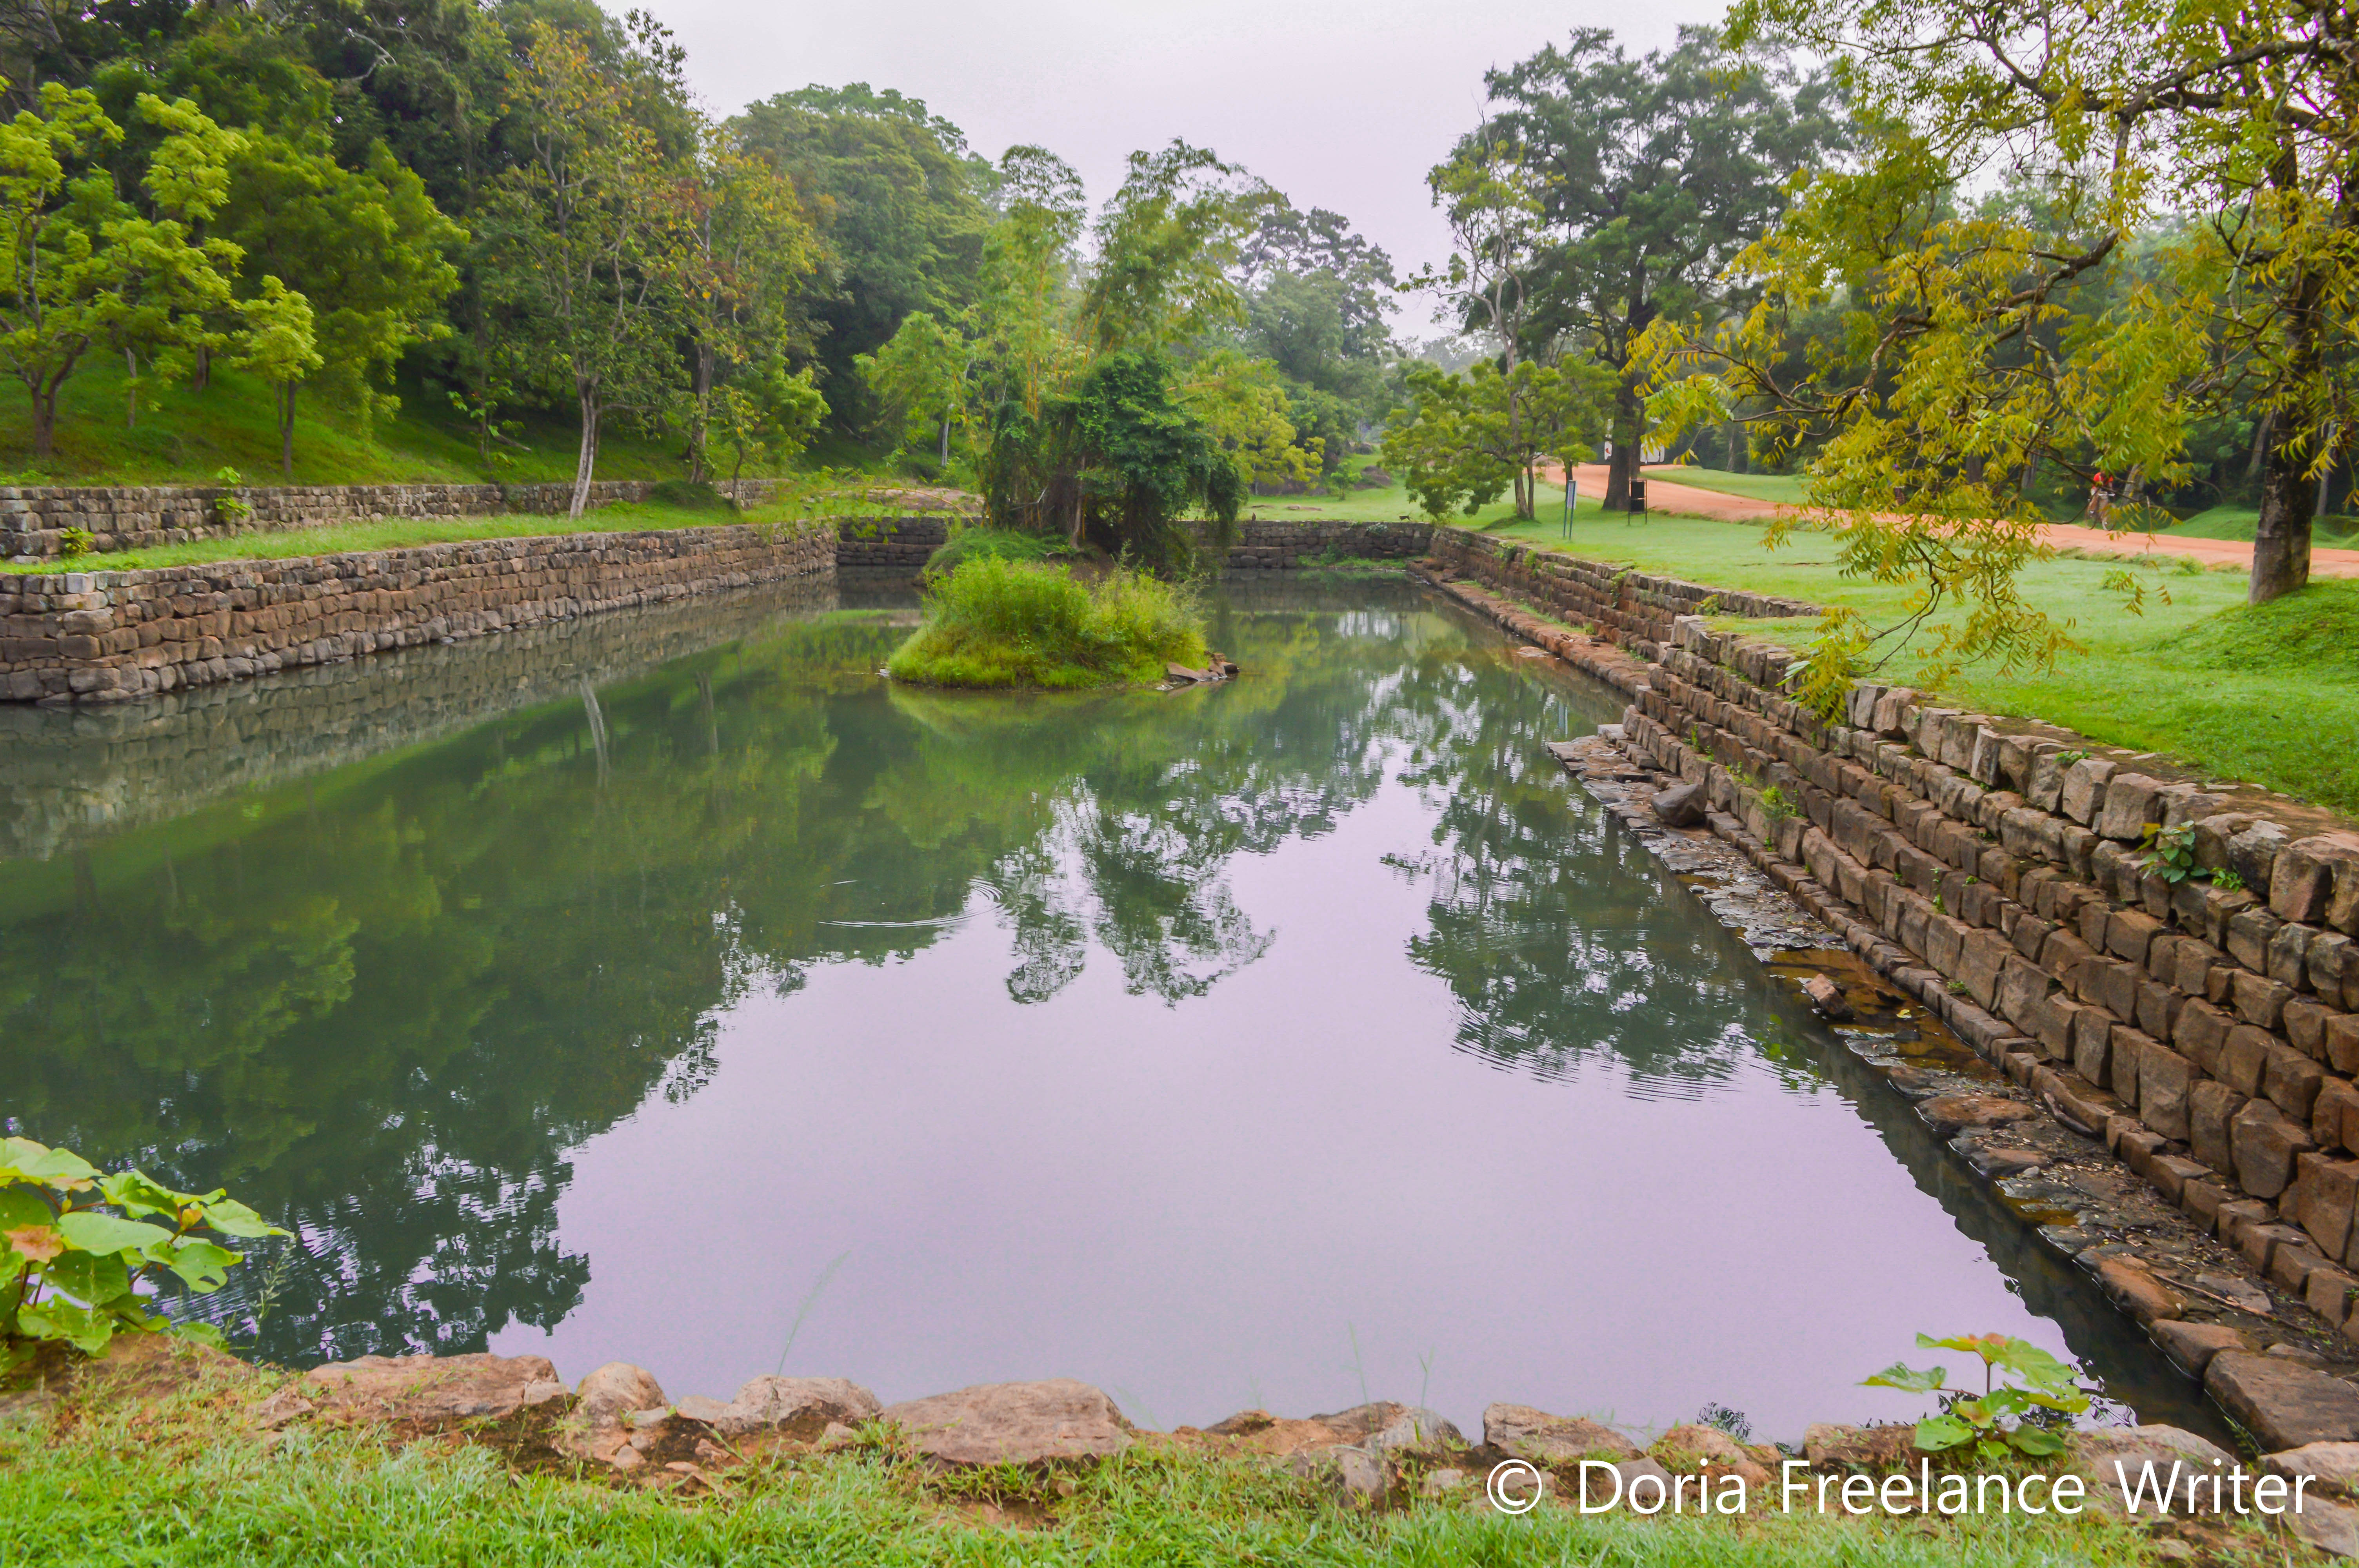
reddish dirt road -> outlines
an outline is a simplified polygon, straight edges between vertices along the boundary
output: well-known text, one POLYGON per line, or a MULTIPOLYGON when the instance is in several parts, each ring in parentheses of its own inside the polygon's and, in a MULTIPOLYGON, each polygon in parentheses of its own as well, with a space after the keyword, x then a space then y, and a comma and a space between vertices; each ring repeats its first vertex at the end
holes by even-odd
MULTIPOLYGON (((2253 546, 2242 542, 2130 533, 2110 534, 2101 529, 2068 524, 2049 524, 2042 529, 2043 539, 2053 546, 2126 555, 2153 554, 2189 557, 2212 564, 2227 564, 2249 569, 2253 546)), ((1778 510, 1777 503, 1713 492, 1648 475, 1648 502, 1651 510, 1732 521, 1756 521, 1769 518, 1778 510)), ((2311 570, 2314 577, 2359 578, 2359 549, 2314 549, 2311 570)), ((1603 494, 1608 473, 1604 464, 1578 465, 1573 471, 1582 495, 1593 497, 1603 494)), ((1561 484, 1561 470, 1552 470, 1554 482, 1561 484)))

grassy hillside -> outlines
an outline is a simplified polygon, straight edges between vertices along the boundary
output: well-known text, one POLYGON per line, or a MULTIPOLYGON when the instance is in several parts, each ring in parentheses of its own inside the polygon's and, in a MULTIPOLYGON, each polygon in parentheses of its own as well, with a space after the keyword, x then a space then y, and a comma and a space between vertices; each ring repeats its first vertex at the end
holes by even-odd
MULTIPOLYGON (((0 481, 22 484, 211 483, 217 470, 235 467, 248 484, 282 483, 275 413, 269 388, 243 373, 216 368, 205 391, 193 391, 184 383, 141 389, 136 422, 128 424, 122 367, 99 362, 76 375, 63 390, 53 458, 38 464, 33 460, 28 398, 15 383, 0 384, 0 481)), ((440 391, 411 380, 400 386, 401 409, 371 427, 316 398, 298 401, 293 481, 299 483, 534 481, 571 478, 577 429, 569 416, 528 419, 517 447, 502 447, 503 461, 487 467, 479 460, 473 433, 440 391)), ((601 479, 660 479, 683 473, 676 442, 650 440, 622 429, 604 440, 597 472, 601 479)))

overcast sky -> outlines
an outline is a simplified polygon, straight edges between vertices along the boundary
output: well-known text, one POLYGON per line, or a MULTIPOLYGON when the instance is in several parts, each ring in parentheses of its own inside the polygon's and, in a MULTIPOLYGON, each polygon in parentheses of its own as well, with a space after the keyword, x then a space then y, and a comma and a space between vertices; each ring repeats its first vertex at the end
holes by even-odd
MULTIPOLYGON (((1045 145, 1079 168, 1096 203, 1116 186, 1126 152, 1184 137, 1269 180, 1302 207, 1323 206, 1343 213, 1408 271, 1445 254, 1446 236, 1427 201, 1422 175, 1477 118, 1484 69, 1515 61, 1579 26, 1612 26, 1635 52, 1669 45, 1680 23, 1718 19, 1724 0, 1663 0, 1642 7, 1595 0, 840 0, 773 5, 747 0, 657 0, 649 6, 689 47, 691 81, 721 113, 784 90, 858 81, 900 89, 962 127, 975 150, 992 158, 1019 142, 1045 145)), ((1398 324, 1411 334, 1430 330, 1413 309, 1398 324)))

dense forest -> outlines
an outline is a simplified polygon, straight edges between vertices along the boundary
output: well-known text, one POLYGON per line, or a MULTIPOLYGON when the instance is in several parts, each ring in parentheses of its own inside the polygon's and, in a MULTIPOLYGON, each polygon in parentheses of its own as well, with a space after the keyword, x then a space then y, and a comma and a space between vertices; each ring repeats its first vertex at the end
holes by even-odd
POLYGON ((1016 512, 1081 535, 1076 465, 1138 438, 1183 469, 1176 489, 1161 471, 1127 509, 1161 516, 1256 481, 1293 486, 1333 479, 1360 431, 1383 416, 1393 280, 1387 258, 1332 211, 1307 211, 1210 153, 1180 144, 1134 156, 1123 188, 1093 215, 1069 165, 1038 146, 985 158, 923 103, 864 84, 787 92, 716 120, 691 101, 682 50, 653 18, 560 0, 299 4, 263 10, 147 3, 10 12, 1 44, 13 121, 0 135, 0 197, 10 239, 0 353, 31 402, 33 458, 47 458, 71 378, 120 362, 126 423, 158 386, 203 386, 220 366, 246 373, 275 396, 282 469, 293 472, 296 406, 315 399, 364 423, 396 407, 395 385, 462 409, 487 471, 531 415, 578 420, 577 512, 605 435, 620 425, 673 444, 692 479, 788 457, 822 429, 908 457, 921 471, 992 470, 1016 512))
MULTIPOLYGON (((101 366, 135 427, 144 400, 232 373, 272 400, 281 469, 292 474, 299 406, 368 425, 409 395, 463 413, 481 468, 494 472, 527 427, 578 432, 577 512, 610 433, 661 443, 692 480, 776 467, 821 437, 981 492, 995 523, 1169 565, 1223 535, 1247 494, 1345 486, 1372 449, 1431 516, 1476 510, 1507 493, 1532 517, 1543 466, 1607 455, 1615 507, 1648 454, 1801 473, 1860 562, 1989 600, 2038 521, 2089 507, 2155 520, 2230 500, 2259 507, 2258 599, 2306 579, 2310 517, 2331 509, 2352 427, 2351 56, 2335 27, 2306 12, 2173 29, 2105 16, 2026 87, 1999 39, 1951 79, 1923 64, 1923 39, 1872 6, 1832 13, 1759 0, 1643 55, 1591 28, 1488 74, 1479 122, 1424 178, 1452 239, 1449 260, 1406 277, 1350 223, 1184 140, 1131 153, 1121 187, 1094 206, 1055 150, 1018 146, 987 157, 922 102, 862 83, 786 92, 717 119, 692 99, 682 49, 645 13, 616 18, 581 0, 302 0, 255 11, 161 0, 113 0, 72 12, 19 5, 0 20, 11 121, 0 133, 0 198, 9 242, 0 291, 0 358, 26 390, 35 464, 53 449, 63 391, 101 366), (2108 105, 2117 149, 2101 167, 2080 103, 2108 105), (1406 299, 1443 330, 1431 346, 1395 338, 1406 299)), ((1977 652, 2040 649, 2002 590, 1977 652)))

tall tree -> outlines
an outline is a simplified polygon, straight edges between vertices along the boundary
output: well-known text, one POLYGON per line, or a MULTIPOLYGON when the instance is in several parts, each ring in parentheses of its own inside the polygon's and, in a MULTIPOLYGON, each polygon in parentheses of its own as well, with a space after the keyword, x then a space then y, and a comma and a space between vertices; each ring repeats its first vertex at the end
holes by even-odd
MULTIPOLYGON (((1531 307, 1516 329, 1529 353, 1560 334, 1624 377, 1614 412, 1606 506, 1624 506, 1645 438, 1640 379, 1631 364, 1636 342, 1658 315, 1695 309, 1739 251, 1760 236, 1785 205, 1790 178, 1821 163, 1846 135, 1826 75, 1799 71, 1776 53, 1737 51, 1713 28, 1686 27, 1672 49, 1630 58, 1605 29, 1588 28, 1485 79, 1494 114, 1460 150, 1504 149, 1524 174, 1542 232, 1527 281, 1531 307)), ((1502 330, 1499 321, 1470 317, 1465 324, 1502 330)))
POLYGON ((862 400, 857 358, 878 351, 915 310, 952 315, 973 301, 995 179, 990 164, 970 153, 960 129, 917 100, 858 81, 837 89, 814 85, 749 105, 734 123, 744 147, 791 176, 823 243, 823 271, 807 304, 814 323, 821 383, 842 427, 855 431, 872 421, 873 410, 862 400))
POLYGON ((793 321, 793 292, 817 265, 815 235, 804 218, 793 187, 769 162, 745 154, 730 127, 707 124, 694 164, 681 185, 686 209, 676 288, 690 358, 688 405, 691 480, 704 480, 715 395, 729 377, 766 363, 797 338, 793 321))
MULTIPOLYGON (((1857 168, 1818 175, 1775 233, 1735 264, 1763 287, 1749 311, 1663 340, 1710 375, 1665 394, 1664 415, 1677 421, 1748 402, 1784 444, 1811 450, 1810 497, 1851 568, 1916 589, 1909 615, 1875 634, 1851 618, 1832 618, 1810 668, 1815 697, 1832 702, 1853 660, 1951 604, 1968 611, 1935 642, 1933 678, 1967 657, 2039 665, 2073 644, 2016 590, 2021 565, 2039 555, 2036 477, 2060 465, 2167 481, 2185 476, 2190 435, 2223 412, 2259 410, 2254 438, 2261 505, 2248 596, 2256 604, 2299 587, 2308 578, 2311 508, 2333 428, 2348 420, 2359 262, 2351 242, 2359 70, 2345 14, 2310 6, 2170 6, 2147 0, 2075 10, 1996 10, 1948 1, 1905 8, 1873 0, 1745 0, 1731 26, 1832 56, 1845 92, 1875 135, 1857 168), (1842 318, 1799 378, 1779 363, 1788 322, 1832 305, 1842 318), (1995 208, 1980 194, 1995 165, 2036 200, 1995 208)), ((2115 585, 2135 610, 2138 585, 2125 577, 2115 585)))
POLYGON ((486 218, 495 236, 495 289, 516 302, 539 373, 569 387, 580 413, 580 438, 571 515, 580 517, 588 502, 604 419, 619 409, 647 417, 660 410, 679 383, 675 297, 669 289, 684 225, 678 193, 655 133, 636 112, 634 85, 618 72, 597 67, 580 37, 536 23, 526 53, 513 65, 509 92, 532 156, 506 171, 486 218))
POLYGON ((1242 298, 1231 274, 1257 210, 1274 194, 1245 178, 1241 170, 1205 150, 1177 140, 1157 152, 1133 151, 1123 184, 1105 206, 1096 224, 1097 260, 1083 286, 1079 307, 1082 336, 1098 351, 1155 352, 1243 318, 1242 298))

